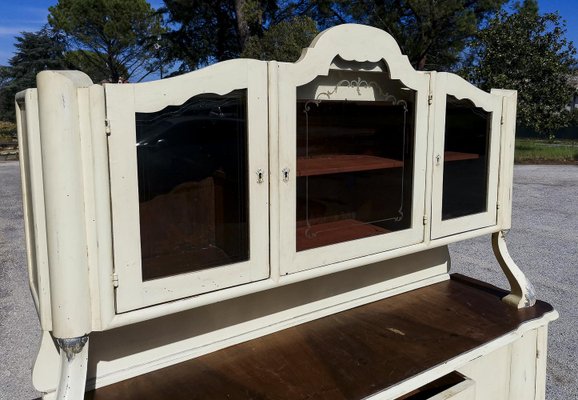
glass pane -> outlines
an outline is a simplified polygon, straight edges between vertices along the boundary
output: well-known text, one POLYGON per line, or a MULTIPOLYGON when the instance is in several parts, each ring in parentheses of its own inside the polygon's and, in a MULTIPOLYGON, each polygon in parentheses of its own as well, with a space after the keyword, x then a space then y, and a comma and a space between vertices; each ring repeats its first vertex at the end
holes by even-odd
POLYGON ((193 97, 181 106, 170 106, 156 113, 136 113, 137 146, 140 223, 143 281, 249 260, 247 152, 246 90, 238 90, 223 96, 208 94, 193 97))
POLYGON ((389 80, 385 73, 352 72, 332 71, 329 75, 298 89, 297 115, 297 213, 296 250, 301 251, 342 242, 349 241, 411 228, 412 181, 415 93, 396 81, 389 80))
POLYGON ((446 220, 487 211, 488 171, 487 163, 491 114, 476 106, 470 100, 459 100, 449 94, 447 99, 444 157, 442 220, 446 220))

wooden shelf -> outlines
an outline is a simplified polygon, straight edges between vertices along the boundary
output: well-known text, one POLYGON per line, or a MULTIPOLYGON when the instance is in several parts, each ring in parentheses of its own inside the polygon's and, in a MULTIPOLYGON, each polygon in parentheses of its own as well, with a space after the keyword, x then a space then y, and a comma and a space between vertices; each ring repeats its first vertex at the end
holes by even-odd
POLYGON ((352 172, 403 167, 403 161, 367 155, 326 155, 307 158, 301 157, 297 157, 297 176, 300 177, 352 172))
POLYGON ((518 309, 509 306, 500 299, 508 293, 474 280, 454 275, 452 279, 321 318, 217 351, 86 393, 85 400, 222 399, 274 399, 279 400, 312 399, 353 400, 367 398, 446 363, 450 360, 483 346, 515 330, 525 322, 539 318, 553 310, 551 306, 538 300, 534 307, 518 309))
POLYGON ((310 227, 305 226, 297 228, 296 239, 296 247, 297 251, 301 251, 343 242, 382 234, 390 232, 383 228, 352 219, 344 219, 338 221, 328 222, 314 225, 310 227))
POLYGON ((444 161, 446 162, 459 161, 466 160, 479 159, 481 155, 474 153, 467 153, 450 151, 446 151, 445 153, 444 151, 444 161))

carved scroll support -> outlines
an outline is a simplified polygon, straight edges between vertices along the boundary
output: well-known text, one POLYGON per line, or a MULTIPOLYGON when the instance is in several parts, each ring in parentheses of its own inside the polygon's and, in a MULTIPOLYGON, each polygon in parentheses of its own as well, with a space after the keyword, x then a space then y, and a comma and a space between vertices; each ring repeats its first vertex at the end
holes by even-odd
POLYGON ((519 308, 532 307, 536 301, 535 291, 533 286, 513 260, 509 254, 506 244, 504 231, 500 231, 492 234, 492 245, 495 256, 509 282, 511 289, 509 294, 501 300, 514 307, 519 308))

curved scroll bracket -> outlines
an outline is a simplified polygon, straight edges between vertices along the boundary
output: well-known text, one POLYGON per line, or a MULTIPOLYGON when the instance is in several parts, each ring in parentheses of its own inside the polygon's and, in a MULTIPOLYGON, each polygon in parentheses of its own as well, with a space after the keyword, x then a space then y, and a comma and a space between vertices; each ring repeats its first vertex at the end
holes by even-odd
POLYGON ((88 334, 77 338, 56 339, 57 344, 60 349, 60 376, 57 391, 56 400, 72 400, 84 398, 87 374, 88 354, 88 334))
POLYGON ((513 260, 509 254, 506 244, 504 231, 500 231, 492 234, 492 247, 497 260, 508 280, 512 291, 505 297, 501 300, 514 307, 519 308, 532 307, 536 301, 535 291, 533 286, 513 260))

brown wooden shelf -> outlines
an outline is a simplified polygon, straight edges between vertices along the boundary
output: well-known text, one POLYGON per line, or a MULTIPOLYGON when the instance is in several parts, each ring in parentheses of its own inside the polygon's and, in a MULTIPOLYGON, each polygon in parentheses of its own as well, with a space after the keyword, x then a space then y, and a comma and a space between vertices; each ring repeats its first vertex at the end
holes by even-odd
POLYGON ((347 241, 369 237, 390 232, 383 228, 352 219, 344 219, 340 220, 313 225, 311 227, 303 226, 297 228, 296 235, 296 250, 301 251, 347 241))
POLYGON ((343 155, 337 154, 335 155, 329 155, 310 157, 309 158, 301 157, 297 157, 297 177, 342 173, 383 169, 403 167, 403 162, 399 160, 367 155, 343 155))
POLYGON ((444 153, 444 161, 446 162, 459 161, 466 160, 479 159, 481 155, 474 153, 467 153, 451 151, 447 151, 445 152, 444 153))
POLYGON ((533 307, 518 309, 509 306, 500 300, 507 292, 467 278, 453 276, 452 279, 338 313, 210 353, 202 356, 86 393, 85 400, 121 400, 260 399, 291 400, 307 399, 352 400, 366 398, 433 368, 515 330, 524 322, 538 318, 554 309, 547 304, 539 301, 533 307))

